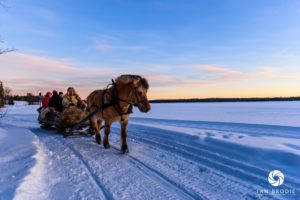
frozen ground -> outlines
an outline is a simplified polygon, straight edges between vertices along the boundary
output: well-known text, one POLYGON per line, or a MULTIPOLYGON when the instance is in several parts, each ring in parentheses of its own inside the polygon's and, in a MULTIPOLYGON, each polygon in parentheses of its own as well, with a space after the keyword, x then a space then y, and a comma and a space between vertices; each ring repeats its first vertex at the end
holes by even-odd
POLYGON ((139 117, 163 119, 173 119, 199 121, 226 122, 253 124, 278 125, 285 126, 293 126, 300 127, 300 101, 293 101, 291 102, 226 102, 218 103, 220 102, 210 103, 176 103, 162 104, 163 103, 152 104, 152 108, 150 113, 143 113, 135 112, 133 116, 139 117))
POLYGON ((118 123, 114 125, 110 136, 112 148, 106 149, 96 144, 92 137, 65 139, 54 131, 41 129, 37 122, 36 106, 26 106, 21 104, 10 108, 5 118, 0 121, 0 199, 180 199, 299 199, 300 180, 299 176, 300 162, 300 106, 299 102, 269 102, 261 103, 161 104, 152 104, 152 111, 146 115, 135 112, 128 129, 128 142, 130 150, 129 154, 122 155, 119 150, 120 140, 118 123), (284 184, 276 188, 270 185, 267 180, 269 172, 275 169, 282 171, 285 176, 284 184), (258 194, 257 190, 271 191, 273 189, 294 189, 296 194, 292 195, 264 194, 258 194))

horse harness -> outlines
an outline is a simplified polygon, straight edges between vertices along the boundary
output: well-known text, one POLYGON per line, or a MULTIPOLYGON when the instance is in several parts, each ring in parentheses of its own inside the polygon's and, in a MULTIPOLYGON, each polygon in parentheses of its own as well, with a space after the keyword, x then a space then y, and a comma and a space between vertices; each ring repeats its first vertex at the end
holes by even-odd
POLYGON ((125 115, 133 113, 132 111, 133 107, 134 104, 127 101, 119 98, 118 90, 116 84, 114 80, 112 78, 112 83, 107 86, 107 88, 103 91, 102 98, 102 104, 98 107, 102 107, 99 109, 102 113, 102 117, 104 118, 104 110, 109 107, 112 106, 116 111, 121 118, 121 121, 124 121, 123 115, 125 115), (127 103, 131 106, 129 108, 125 113, 123 110, 120 105, 120 101, 122 101, 127 103), (107 94, 111 96, 111 99, 109 103, 105 103, 105 94, 107 94), (108 93, 109 87, 111 84, 113 90, 111 95, 109 92, 108 93))

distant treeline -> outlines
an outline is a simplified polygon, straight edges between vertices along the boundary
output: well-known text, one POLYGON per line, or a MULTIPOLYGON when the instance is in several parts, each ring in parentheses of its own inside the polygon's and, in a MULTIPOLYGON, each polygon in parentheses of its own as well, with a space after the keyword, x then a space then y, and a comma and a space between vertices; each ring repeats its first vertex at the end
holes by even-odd
POLYGON ((208 98, 200 99, 196 98, 190 99, 162 99, 152 100, 149 102, 154 103, 177 103, 200 102, 252 102, 271 101, 300 101, 300 96, 298 97, 282 97, 264 98, 208 98))
POLYGON ((28 94, 23 96, 15 95, 10 98, 14 101, 27 101, 29 105, 38 104, 40 101, 40 96, 36 96, 30 93, 26 93, 28 94))

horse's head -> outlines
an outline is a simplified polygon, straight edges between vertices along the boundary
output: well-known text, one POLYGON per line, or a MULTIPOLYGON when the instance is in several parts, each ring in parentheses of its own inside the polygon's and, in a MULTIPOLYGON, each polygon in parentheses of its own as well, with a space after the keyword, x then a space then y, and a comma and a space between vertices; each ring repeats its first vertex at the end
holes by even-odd
POLYGON ((121 75, 116 79, 116 83, 120 82, 129 86, 130 88, 130 99, 134 106, 137 106, 141 112, 148 112, 151 108, 150 104, 147 97, 147 94, 149 87, 148 81, 144 78, 140 76, 136 75, 121 75))

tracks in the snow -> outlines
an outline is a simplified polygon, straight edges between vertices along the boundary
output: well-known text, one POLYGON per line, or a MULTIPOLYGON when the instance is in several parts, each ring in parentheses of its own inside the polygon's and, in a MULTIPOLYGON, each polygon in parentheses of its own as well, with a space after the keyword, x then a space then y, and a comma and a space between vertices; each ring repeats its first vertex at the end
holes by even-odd
POLYGON ((250 166, 245 164, 229 158, 224 157, 226 156, 216 154, 208 150, 203 149, 199 148, 196 148, 182 144, 179 142, 174 143, 174 142, 167 140, 162 141, 164 142, 157 142, 160 138, 145 138, 135 135, 130 137, 138 141, 151 146, 155 146, 166 150, 170 152, 175 152, 183 157, 188 158, 197 162, 198 163, 202 163, 211 168, 217 169, 229 174, 234 174, 237 176, 246 178, 254 182, 264 182, 265 179, 257 174, 263 174, 263 173, 267 174, 268 172, 262 169, 256 168, 258 167, 250 166), (252 173, 252 171, 257 172, 259 173, 252 173))
MULTIPOLYGON (((174 181, 171 180, 163 174, 149 166, 144 163, 138 159, 134 157, 129 154, 124 155, 131 164, 143 174, 153 181, 153 183, 158 184, 163 188, 168 188, 167 191, 172 191, 182 198, 187 199, 208 199, 198 194, 194 193, 193 191, 189 191, 174 181)), ((73 152, 73 153, 83 165, 92 178, 99 188, 103 193, 107 199, 113 199, 113 196, 109 190, 105 186, 99 176, 99 173, 95 173, 95 171, 91 165, 88 161, 80 152, 80 151, 75 148, 72 143, 68 142, 68 139, 65 139, 56 134, 50 137, 54 140, 59 142, 73 152)), ((119 149, 113 144, 111 150, 115 151, 115 153, 120 154, 120 158, 122 155, 119 149)), ((100 150, 98 144, 96 151, 100 150)), ((36 129, 31 131, 36 132, 36 129)), ((48 133, 51 134, 53 133, 48 133)))
MULTIPOLYGON (((256 189, 251 185, 241 180, 245 179, 248 181, 250 179, 257 184, 266 182, 262 174, 264 170, 256 167, 245 164, 206 150, 189 147, 188 144, 176 143, 160 138, 152 138, 149 133, 147 137, 139 132, 139 134, 134 133, 135 131, 131 130, 131 133, 129 137, 130 141, 137 145, 141 145, 150 149, 163 151, 172 157, 176 157, 187 162, 193 161, 195 165, 209 170, 213 169, 211 177, 218 182, 224 182, 223 188, 227 187, 234 192, 242 194, 244 198, 258 198, 254 193, 250 194, 256 189), (259 175, 255 174, 255 171, 261 171, 259 175)), ((201 198, 203 199, 210 198, 210 194, 205 193, 201 188, 201 180, 197 188, 193 183, 189 186, 189 178, 175 182, 177 176, 166 171, 158 172, 158 174, 169 182, 175 184, 180 188, 193 196, 193 198, 201 198)), ((140 163, 155 172, 158 171, 154 168, 149 166, 155 166, 155 162, 145 164, 143 161, 143 157, 139 158, 128 155, 131 158, 137 162, 140 163)), ((190 175, 189 175, 191 179, 197 179, 198 176, 190 175)), ((207 180, 208 183, 211 180, 207 180)), ((273 197, 271 198, 275 199, 277 198, 273 197)))
POLYGON ((67 142, 66 142, 64 138, 56 137, 52 137, 55 139, 59 141, 71 150, 76 156, 83 164, 92 178, 99 188, 103 193, 105 195, 106 199, 113 199, 112 196, 112 195, 106 188, 101 181, 98 174, 96 174, 92 168, 80 153, 78 150, 77 150, 71 145, 67 142))
MULTIPOLYGON (((187 197, 185 199, 191 198, 192 199, 207 199, 202 196, 193 192, 194 191, 189 191, 183 187, 179 186, 181 185, 179 184, 174 181, 170 179, 166 176, 160 172, 149 166, 144 163, 137 158, 134 157, 129 154, 125 155, 130 159, 130 161, 144 173, 149 175, 150 178, 158 179, 158 180, 166 186, 175 191, 180 191, 180 192, 183 197, 187 197)), ((116 145, 111 145, 111 148, 119 152, 120 152, 120 149, 115 146, 116 145)))
MULTIPOLYGON (((139 175, 143 176, 137 180, 140 182, 144 180, 158 188, 162 188, 160 194, 172 198, 196 199, 243 198, 250 198, 254 199, 258 198, 255 192, 255 186, 263 186, 266 181, 264 176, 267 172, 266 169, 251 165, 230 157, 218 147, 208 148, 192 141, 193 138, 185 140, 174 140, 174 137, 169 138, 166 132, 159 133, 156 129, 152 131, 147 131, 147 127, 142 130, 137 127, 133 127, 129 129, 129 142, 141 149, 141 152, 128 153, 123 157, 116 143, 119 129, 112 128, 112 138, 116 139, 111 141, 111 147, 110 151, 114 154, 106 155, 106 160, 117 159, 116 163, 119 165, 126 165, 124 173, 131 171, 130 169, 136 169, 135 173, 129 175, 139 175), (194 167, 204 169, 204 173, 195 171, 195 174, 189 174, 189 169, 194 167), (161 161, 154 156, 164 154, 169 158, 161 161), (175 169, 183 163, 188 169, 175 169), (223 190, 222 194, 218 194, 218 190, 223 190), (191 167, 186 163, 193 163, 191 167), (177 165, 175 168, 171 164, 177 165), (223 197, 221 195, 229 195, 223 197)), ((99 188, 107 199, 111 199, 116 197, 113 190, 106 185, 107 181, 103 179, 104 171, 101 170, 101 163, 97 163, 100 159, 94 160, 93 156, 98 155, 92 152, 97 152, 107 154, 108 152, 104 150, 97 145, 92 145, 85 150, 80 148, 80 144, 85 141, 86 145, 88 140, 69 141, 57 135, 51 135, 50 137, 68 148, 86 169, 89 175, 99 188)), ((273 195, 268 197, 275 199, 273 195)))
POLYGON ((77 150, 71 145, 67 142, 66 142, 64 138, 57 134, 48 130, 38 129, 32 129, 31 131, 37 135, 38 137, 40 136, 39 132, 47 132, 47 134, 53 134, 53 136, 50 136, 52 140, 54 140, 60 143, 64 146, 68 148, 77 158, 82 164, 93 181, 97 186, 101 192, 102 192, 106 199, 113 199, 111 194, 102 183, 98 175, 94 172, 92 168, 79 152, 78 150, 77 150))
MULTIPOLYGON (((269 171, 265 169, 255 166, 249 164, 226 156, 219 147, 214 147, 217 148, 216 152, 213 151, 213 147, 204 147, 200 145, 191 145, 186 142, 188 141, 183 142, 178 139, 174 142, 174 138, 170 138, 160 135, 158 138, 157 134, 151 134, 141 131, 137 131, 134 127, 131 131, 130 138, 134 139, 135 142, 141 143, 150 147, 154 146, 165 150, 169 152, 174 152, 184 158, 187 158, 207 167, 214 169, 238 178, 239 179, 245 179, 255 185, 264 187, 266 182, 266 176, 268 175, 269 171)), ((286 185, 290 189, 294 187, 291 185, 286 185)), ((299 185, 299 183, 293 182, 294 185, 299 185)))
MULTIPOLYGON (((174 171, 171 165, 167 166, 163 169, 161 166, 165 165, 164 160, 162 163, 158 163, 157 164, 158 160, 151 159, 153 160, 146 159, 147 163, 143 161, 143 157, 135 156, 129 154, 125 156, 130 158, 136 165, 141 165, 141 170, 145 171, 147 174, 149 170, 163 179, 166 184, 170 184, 175 186, 186 193, 191 197, 195 199, 208 199, 215 198, 219 194, 214 194, 213 189, 209 188, 205 188, 209 185, 213 187, 217 185, 221 182, 224 182, 225 186, 232 190, 233 188, 235 192, 243 193, 242 191, 253 191, 255 190, 247 185, 245 185, 241 182, 226 176, 215 171, 208 173, 210 174, 208 178, 212 178, 212 180, 199 179, 199 171, 197 175, 192 173, 194 172, 183 169, 180 171, 174 171), (160 164, 160 167, 156 166, 160 164), (160 168, 160 171, 156 170, 160 168), (205 183, 205 185, 202 184, 205 183)), ((141 145, 145 148, 146 152, 148 148, 156 152, 159 148, 159 152, 165 154, 169 157, 173 157, 175 160, 187 163, 191 161, 188 157, 187 153, 186 156, 179 154, 171 148, 166 150, 152 143, 145 143, 145 141, 140 141, 141 138, 130 137, 130 143, 134 142, 134 145, 141 145)), ((197 161, 192 163, 198 167, 209 171, 212 168, 207 165, 199 163, 197 161)), ((244 194, 244 198, 250 198, 254 196, 250 194, 244 194)), ((120 151, 115 145, 112 145, 113 148, 120 151)), ((145 154, 144 157, 148 157, 145 154)), ((221 199, 221 196, 217 197, 221 199)), ((165 142, 161 141, 163 143, 165 142)))
MULTIPOLYGON (((169 179, 161 173, 140 161, 140 160, 134 157, 129 154, 125 154, 127 155, 123 155, 128 157, 130 162, 135 166, 143 173, 145 174, 156 183, 163 184, 162 187, 167 187, 175 192, 181 194, 179 195, 185 199, 200 199, 198 200, 205 199, 205 198, 191 191, 189 191, 182 187, 177 183, 169 179)), ((55 139, 59 141, 70 149, 76 156, 84 165, 89 172, 91 176, 99 187, 103 192, 105 195, 107 199, 113 199, 112 195, 105 187, 101 181, 99 177, 88 163, 79 151, 75 149, 72 145, 67 142, 66 142, 64 138, 56 137, 52 137, 55 139)), ((112 145, 111 144, 111 149, 115 150, 118 155, 119 153, 121 157, 120 148, 119 150, 116 146, 112 145)))

